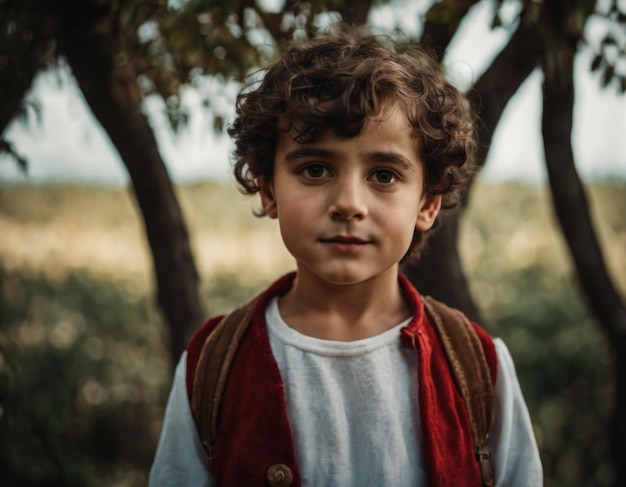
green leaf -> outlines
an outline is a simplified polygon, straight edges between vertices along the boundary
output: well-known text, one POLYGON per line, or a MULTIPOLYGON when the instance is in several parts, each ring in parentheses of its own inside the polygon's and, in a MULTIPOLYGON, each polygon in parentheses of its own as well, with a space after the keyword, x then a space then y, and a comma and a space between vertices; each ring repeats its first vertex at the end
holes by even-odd
POLYGON ((615 39, 613 35, 609 34, 602 40, 601 44, 603 48, 604 47, 610 45, 617 45, 616 39, 615 39))
POLYGON ((0 138, 0 154, 5 154, 12 158, 18 165, 18 166, 25 175, 28 170, 28 161, 14 149, 11 143, 5 139, 0 138))
POLYGON ((602 77, 601 82, 602 87, 607 87, 614 77, 615 73, 615 69, 614 66, 607 66, 603 73, 602 77))
POLYGON ((499 14, 499 13, 496 12, 494 15, 493 20, 492 18, 491 28, 494 29, 502 26, 503 24, 502 20, 499 14))
POLYGON ((428 11, 426 15, 426 22, 439 23, 443 24, 450 20, 450 13, 448 9, 444 3, 440 3, 432 6, 428 11))
POLYGON ((603 61, 603 57, 600 53, 594 57, 594 58, 591 64, 591 71, 594 72, 598 70, 601 65, 603 61))
POLYGON ((223 117, 221 116, 215 115, 214 120, 213 127, 216 134, 218 134, 223 133, 224 129, 225 122, 223 117))

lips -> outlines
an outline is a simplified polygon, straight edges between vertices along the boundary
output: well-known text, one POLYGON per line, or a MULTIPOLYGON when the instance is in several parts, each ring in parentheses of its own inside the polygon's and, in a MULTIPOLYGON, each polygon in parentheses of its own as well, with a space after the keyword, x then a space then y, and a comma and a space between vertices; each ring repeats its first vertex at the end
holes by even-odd
POLYGON ((361 255, 364 250, 373 242, 359 237, 348 235, 337 235, 327 238, 323 238, 320 240, 322 244, 335 253, 346 256, 356 256, 361 255))
POLYGON ((351 245, 364 245, 370 243, 368 240, 362 239, 358 237, 352 236, 345 236, 340 235, 327 238, 323 238, 320 240, 324 243, 333 243, 351 245))

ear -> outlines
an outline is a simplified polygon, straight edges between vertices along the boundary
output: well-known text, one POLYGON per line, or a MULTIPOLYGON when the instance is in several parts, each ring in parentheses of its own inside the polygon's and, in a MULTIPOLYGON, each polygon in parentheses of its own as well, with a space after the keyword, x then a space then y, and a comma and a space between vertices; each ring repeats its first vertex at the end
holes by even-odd
POLYGON ((416 222, 416 229, 419 231, 424 232, 430 229, 434 223, 437 216, 441 208, 442 202, 442 195, 428 196, 430 195, 424 195, 421 200, 416 222))
POLYGON ((265 178, 261 177, 259 179, 260 196, 264 213, 270 218, 275 219, 278 217, 277 210, 277 206, 275 197, 274 192, 274 188, 272 182, 267 182, 265 178))

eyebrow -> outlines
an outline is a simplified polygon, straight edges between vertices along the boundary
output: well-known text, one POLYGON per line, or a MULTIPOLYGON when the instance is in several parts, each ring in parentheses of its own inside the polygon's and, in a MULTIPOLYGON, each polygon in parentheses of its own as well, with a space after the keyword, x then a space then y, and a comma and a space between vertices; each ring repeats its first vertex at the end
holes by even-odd
POLYGON ((416 167, 410 160, 400 154, 394 152, 390 152, 379 151, 375 152, 369 152, 365 154, 365 158, 370 161, 376 163, 390 164, 395 165, 402 169, 409 171, 415 171, 416 167))
MULTIPOLYGON (((364 157, 368 162, 380 164, 390 164, 395 165, 404 170, 413 171, 416 169, 414 164, 405 157, 395 152, 376 151, 364 153, 364 157)), ((328 158, 339 157, 340 154, 336 151, 329 149, 314 147, 301 147, 288 152, 285 156, 285 160, 288 162, 303 158, 318 157, 323 159, 328 158)))
POLYGON ((296 160, 302 158, 315 157, 326 158, 330 158, 338 155, 337 151, 315 147, 302 147, 288 152, 285 156, 285 161, 291 161, 296 160))

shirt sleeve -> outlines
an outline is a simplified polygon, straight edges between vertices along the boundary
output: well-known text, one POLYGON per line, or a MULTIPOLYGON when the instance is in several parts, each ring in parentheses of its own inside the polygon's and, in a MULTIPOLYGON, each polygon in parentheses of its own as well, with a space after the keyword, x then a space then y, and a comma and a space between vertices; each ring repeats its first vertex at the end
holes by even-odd
POLYGON ((208 457, 201 444, 191 412, 186 389, 186 352, 184 352, 176 368, 172 387, 167 404, 160 438, 149 476, 149 487, 212 487, 214 483, 208 467, 208 457))
POLYGON ((508 349, 502 340, 494 339, 498 361, 498 376, 495 387, 495 416, 490 438, 490 444, 493 460, 492 464, 497 487, 541 487, 543 483, 543 473, 540 457, 529 414, 516 373, 514 364, 508 349))

